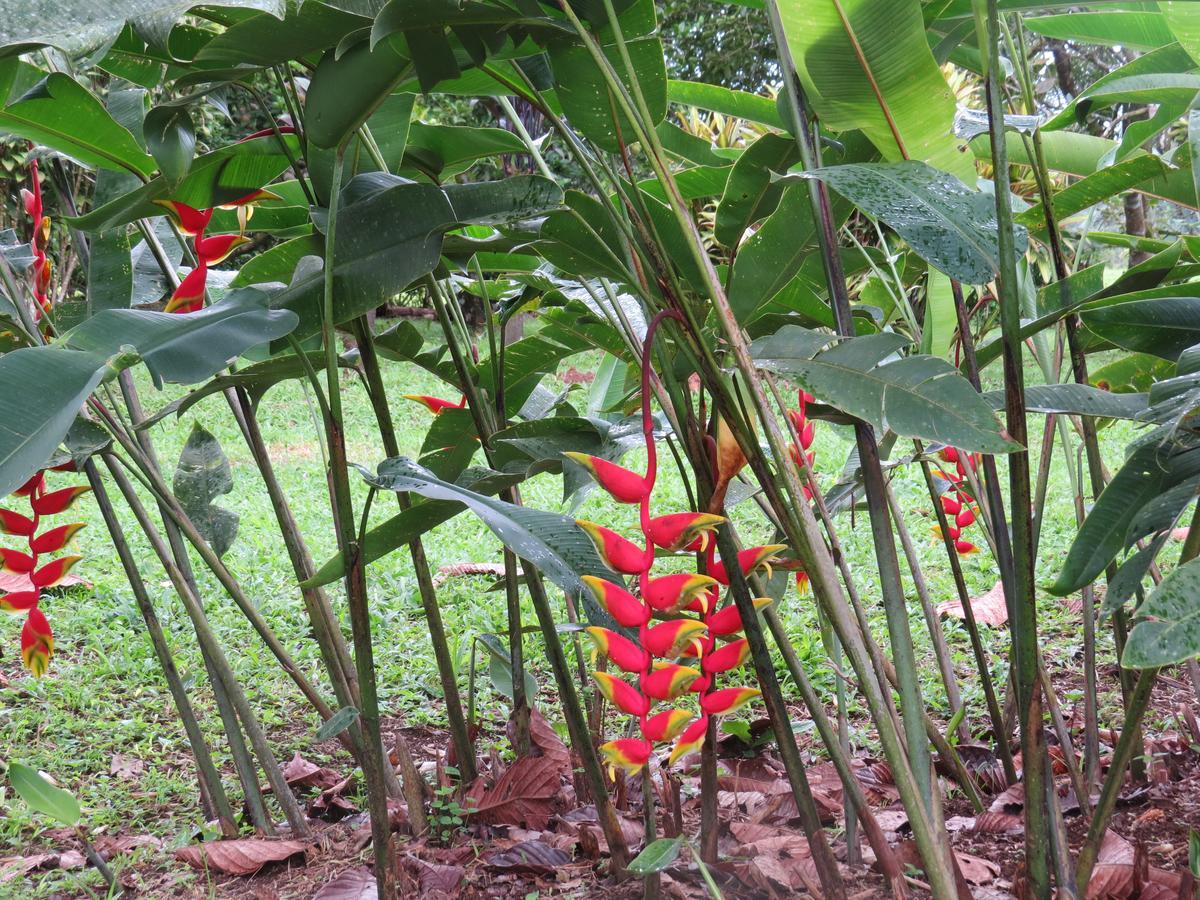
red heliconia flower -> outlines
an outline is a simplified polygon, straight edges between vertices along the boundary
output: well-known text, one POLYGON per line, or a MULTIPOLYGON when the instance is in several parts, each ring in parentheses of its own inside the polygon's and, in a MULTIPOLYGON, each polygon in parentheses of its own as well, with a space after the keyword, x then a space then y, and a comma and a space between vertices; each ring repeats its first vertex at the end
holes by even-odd
POLYGON ((60 584, 81 557, 65 556, 46 561, 44 556, 62 550, 84 525, 76 523, 59 526, 38 533, 42 517, 57 514, 67 509, 89 487, 79 486, 47 492, 44 473, 39 471, 17 490, 16 495, 28 500, 31 516, 8 510, 0 510, 0 531, 25 539, 26 550, 0 547, 0 560, 6 570, 28 578, 29 587, 0 596, 0 610, 16 614, 25 614, 27 618, 21 633, 22 657, 27 668, 37 677, 46 673, 53 650, 53 635, 49 624, 39 606, 43 590, 60 584))
POLYGON ((683 655, 686 649, 692 646, 707 629, 705 622, 684 618, 664 622, 652 627, 642 627, 639 636, 642 644, 650 654, 661 659, 673 659, 683 655))
POLYGON ((650 660, 647 652, 629 639, 609 629, 597 626, 590 626, 586 630, 593 641, 597 652, 603 655, 624 671, 634 675, 644 671, 650 660))
MULTIPOLYGON (((737 562, 744 575, 748 576, 758 568, 764 567, 770 575, 770 567, 767 561, 774 554, 780 550, 784 549, 784 545, 765 545, 740 551, 737 556, 737 562)), ((729 578, 724 560, 715 564, 710 570, 710 574, 723 585, 729 585, 729 578)))
POLYGON ((701 698, 701 707, 707 715, 724 715, 736 710, 761 694, 760 690, 747 687, 732 687, 714 691, 701 698))
POLYGON ((749 641, 743 638, 729 643, 705 655, 702 660, 703 671, 707 674, 717 674, 730 671, 743 665, 750 657, 749 641))
POLYGON ((213 209, 198 210, 186 204, 175 201, 163 199, 157 199, 152 202, 165 209, 177 228, 186 236, 195 237, 202 235, 213 215, 213 209))
POLYGON ((24 664, 36 678, 43 676, 48 669, 50 659, 53 654, 54 640, 50 625, 42 612, 35 606, 30 609, 21 634, 21 651, 24 664))
MULTIPOLYGON (((735 604, 731 603, 714 613, 707 620, 710 635, 719 636, 726 636, 740 633, 744 629, 740 613, 735 604)), ((773 602, 771 598, 757 598, 753 601, 756 609, 761 609, 773 602)))
POLYGON ((967 527, 975 522, 975 515, 972 509, 968 507, 963 507, 955 517, 955 523, 958 527, 963 528, 967 527))
POLYGON ((693 573, 686 572, 663 576, 649 580, 643 590, 643 600, 657 612, 671 614, 685 609, 698 596, 717 584, 716 580, 709 576, 693 573))
MULTIPOLYGON (((950 520, 944 533, 954 545, 955 552, 962 556, 976 552, 980 549, 973 543, 961 538, 961 530, 971 526, 977 519, 972 496, 963 488, 967 483, 968 470, 975 468, 977 456, 960 451, 953 447, 946 446, 939 449, 936 454, 945 462, 953 465, 953 472, 939 471, 938 474, 949 484, 939 499, 943 510, 950 520)), ((939 525, 933 528, 935 536, 943 537, 943 530, 939 525)))
POLYGON ((607 742, 600 746, 599 750, 610 770, 619 768, 630 774, 634 774, 642 770, 646 765, 649 759, 653 748, 650 742, 643 739, 625 738, 607 742))
POLYGON ((593 576, 581 576, 581 580, 588 586, 600 606, 604 609, 623 627, 636 628, 645 624, 649 621, 651 610, 618 584, 593 576))
POLYGON ((203 308, 205 296, 207 275, 207 266, 202 260, 181 282, 172 294, 164 308, 164 312, 185 314, 197 311, 203 308))
POLYGON ((631 685, 610 673, 597 671, 591 674, 604 697, 625 713, 636 716, 643 716, 650 710, 650 700, 631 685))
POLYGON ((195 247, 198 257, 205 265, 216 265, 223 261, 237 248, 251 242, 251 239, 241 234, 224 234, 206 238, 198 236, 195 241, 195 247))
POLYGON ((702 716, 690 724, 680 735, 669 757, 668 764, 673 764, 679 759, 700 749, 704 742, 708 723, 708 716, 702 716))
POLYGON ((405 394, 404 398, 418 403, 425 407, 430 413, 436 416, 440 414, 447 409, 458 409, 465 407, 466 397, 464 396, 456 403, 443 399, 427 395, 423 395, 405 394))
POLYGON ((34 299, 34 320, 39 321, 51 308, 49 293, 53 264, 46 254, 45 249, 50 237, 51 220, 44 212, 37 161, 33 160, 30 165, 31 189, 22 189, 21 194, 25 211, 30 217, 33 225, 30 245, 33 256, 33 263, 31 267, 34 299))
POLYGON ((660 548, 672 551, 683 549, 691 551, 702 551, 706 549, 709 535, 725 521, 724 517, 707 513, 685 512, 655 517, 649 521, 646 532, 651 541, 660 548))
POLYGON ((692 667, 673 663, 668 663, 661 666, 651 673, 641 677, 640 686, 643 693, 656 700, 671 701, 686 693, 692 682, 701 676, 701 672, 692 667))
POLYGON ((940 498, 942 507, 947 516, 954 516, 958 515, 962 508, 962 504, 950 493, 945 493, 940 498))
POLYGON ((957 540, 955 543, 956 552, 960 555, 964 556, 979 552, 979 547, 970 541, 962 540, 957 540))
POLYGON ((648 740, 654 743, 660 743, 672 740, 681 734, 695 716, 691 713, 681 709, 670 709, 651 716, 643 718, 640 725, 643 736, 648 740))
POLYGON ((597 483, 611 495, 619 503, 638 504, 648 497, 649 491, 645 478, 623 467, 602 458, 576 452, 565 452, 565 456, 587 469, 597 483))
POLYGON ((584 520, 576 520, 576 524, 590 537, 604 563, 616 572, 629 575, 641 574, 646 568, 646 551, 609 528, 584 520))

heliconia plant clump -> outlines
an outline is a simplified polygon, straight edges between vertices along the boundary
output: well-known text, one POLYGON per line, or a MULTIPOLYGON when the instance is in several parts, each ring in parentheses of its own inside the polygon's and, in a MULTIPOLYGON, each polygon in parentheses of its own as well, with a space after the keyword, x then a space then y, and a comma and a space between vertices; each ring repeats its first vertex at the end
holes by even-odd
MULTIPOLYGON (((23 549, 0 547, 3 572, 27 579, 28 587, 0 596, 0 610, 17 615, 25 614, 26 620, 21 633, 21 650, 23 662, 33 675, 40 677, 47 671, 54 647, 53 632, 40 606, 44 591, 61 583, 82 557, 74 555, 61 556, 44 563, 42 558, 64 550, 84 524, 73 523, 42 530, 42 519, 65 512, 90 487, 78 485, 48 491, 44 471, 39 471, 12 495, 28 503, 28 513, 0 507, 0 533, 24 540, 23 549)), ((56 470, 73 469, 70 463, 56 470)))
MULTIPOLYGON (((967 466, 973 471, 976 465, 976 456, 948 446, 938 450, 938 457, 948 465, 937 473, 947 484, 939 499, 948 520, 949 536, 959 556, 966 556, 979 551, 979 546, 961 537, 962 530, 977 522, 973 498, 967 489, 967 466)), ((940 526, 935 526, 935 533, 940 537, 940 526)))
MULTIPOLYGON (((616 582, 592 576, 582 578, 599 603, 632 638, 608 628, 593 625, 587 629, 597 649, 621 674, 597 670, 592 675, 602 695, 622 712, 637 718, 640 736, 612 740, 599 747, 609 768, 635 773, 648 764, 655 744, 672 743, 668 765, 703 746, 710 718, 731 713, 757 697, 761 691, 749 686, 718 687, 717 676, 741 667, 750 657, 740 615, 735 605, 720 606, 720 589, 729 584, 728 561, 715 559, 714 530, 725 522, 723 516, 700 512, 678 512, 652 516, 651 503, 657 475, 657 455, 653 434, 648 371, 643 372, 642 423, 648 463, 644 476, 602 458, 579 453, 565 454, 588 470, 594 480, 618 502, 638 506, 641 541, 637 543, 604 526, 579 519, 578 524, 588 534, 605 564, 616 573, 635 578, 636 594, 616 582), (696 554, 704 558, 706 573, 689 571, 653 576, 656 550, 696 554), (690 693, 698 695, 698 713, 683 707, 683 699, 690 693)), ((741 550, 735 563, 746 574, 764 566, 781 545, 770 545, 741 550)), ((771 602, 762 598, 755 606, 771 602)))

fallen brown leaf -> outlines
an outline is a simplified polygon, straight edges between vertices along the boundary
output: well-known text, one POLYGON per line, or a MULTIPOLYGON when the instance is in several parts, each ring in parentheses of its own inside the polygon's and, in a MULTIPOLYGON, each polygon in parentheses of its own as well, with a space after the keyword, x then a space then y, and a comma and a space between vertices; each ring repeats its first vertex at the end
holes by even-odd
POLYGON ((533 745, 549 760, 561 770, 569 773, 571 768, 570 755, 568 748, 553 728, 537 709, 530 709, 530 735, 533 745))
MULTIPOLYGON (((1008 615, 1001 582, 997 581, 993 587, 983 594, 970 598, 970 603, 976 622, 995 628, 1000 628, 1008 621, 1008 615)), ((956 598, 942 602, 937 607, 937 613, 963 619, 965 615, 961 601, 956 598)))
POLYGON ((553 812, 554 801, 561 788, 559 769, 550 757, 519 757, 492 786, 488 788, 485 776, 479 776, 467 791, 463 804, 471 817, 489 824, 511 824, 533 829, 542 829, 547 825, 553 812))
POLYGON ((103 835, 96 838, 94 845, 98 853, 106 859, 144 847, 162 848, 162 841, 152 835, 142 834, 140 835, 121 835, 117 836, 103 835))
POLYGON ((113 756, 110 766, 110 774, 123 779, 133 779, 142 774, 144 770, 144 763, 141 759, 124 754, 118 753, 113 756))
POLYGON ((33 871, 44 869, 51 869, 58 865, 58 854, 45 853, 32 855, 27 857, 12 857, 0 858, 0 884, 33 871))
POLYGON ((313 896, 312 900, 375 900, 377 893, 376 881, 373 873, 365 867, 356 867, 341 874, 326 884, 313 896))
POLYGON ((540 841, 526 841, 517 844, 510 848, 485 857, 485 862, 489 867, 521 871, 536 874, 549 874, 559 867, 571 863, 571 855, 540 841))
POLYGON ((287 783, 293 787, 315 787, 321 790, 326 790, 338 784, 343 779, 337 772, 329 768, 318 766, 302 758, 298 751, 289 762, 283 767, 283 774, 287 783))
POLYGON ((416 878, 423 896, 458 896, 458 889, 465 875, 465 868, 461 866, 427 862, 408 852, 402 860, 402 867, 416 878))
POLYGON ((252 875, 270 862, 282 861, 305 851, 306 843, 296 840, 275 840, 259 838, 219 840, 181 848, 175 851, 175 857, 184 861, 198 869, 214 869, 225 874, 236 875, 252 875))
POLYGON ((964 878, 968 883, 978 886, 986 885, 1001 873, 999 865, 991 861, 962 852, 954 851, 964 878))

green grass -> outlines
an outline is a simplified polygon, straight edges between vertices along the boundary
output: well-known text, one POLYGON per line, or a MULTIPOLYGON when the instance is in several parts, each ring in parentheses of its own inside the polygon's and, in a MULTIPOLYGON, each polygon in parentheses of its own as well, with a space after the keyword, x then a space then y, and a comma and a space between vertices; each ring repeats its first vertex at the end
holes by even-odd
MULTIPOLYGON (((19 664, 19 619, 0 619, 0 670, 9 681, 0 691, 0 756, 42 769, 79 797, 92 829, 114 833, 152 833, 174 846, 189 842, 203 829, 189 749, 130 590, 94 504, 85 500, 76 509, 89 526, 79 537, 80 571, 93 585, 49 600, 44 606, 56 632, 57 650, 48 678, 28 678, 19 664), (146 769, 132 781, 108 774, 114 753, 141 758, 146 769)), ((153 431, 159 454, 169 472, 195 420, 217 435, 234 467, 235 491, 218 502, 240 515, 240 535, 224 560, 311 679, 324 687, 320 661, 263 486, 223 400, 219 395, 203 401, 178 420, 168 419, 153 431)), ((443 727, 443 704, 408 553, 397 551, 368 569, 382 711, 412 726, 443 727)), ((316 744, 317 718, 216 581, 198 568, 207 612, 282 761, 298 751, 316 762, 331 757, 346 766, 334 743, 316 744)), ((318 565, 333 553, 335 542, 322 471, 318 422, 299 382, 272 389, 258 413, 279 476, 318 565)), ((235 799, 235 782, 188 618, 129 514, 121 514, 182 672, 235 799)), ((439 595, 464 695, 474 637, 506 629, 503 594, 488 591, 491 577, 450 578, 439 595)), ((894 481, 936 603, 954 595, 942 544, 928 532, 934 519, 919 471, 909 466, 894 481)), ((464 513, 424 538, 431 566, 501 561, 500 545, 481 522, 464 513)), ((1057 571, 1075 528, 1067 473, 1060 454, 1054 460, 1037 576, 1045 584, 1057 571)), ((400 398, 401 393, 447 393, 427 372, 388 362, 385 374, 404 454, 415 455, 430 419, 424 409, 400 398)), ((813 602, 789 591, 780 608, 793 643, 815 683, 832 705, 834 674, 825 662, 813 602)), ((885 631, 865 510, 838 519, 845 547, 878 637, 885 631)), ((1050 667, 1079 669, 1082 630, 1062 600, 1045 596, 1040 605, 1050 667)), ((54 824, 29 813, 20 800, 0 794, 0 857, 26 853, 54 841, 43 834, 54 824)), ((369 407, 358 385, 346 375, 349 459, 373 467, 382 457, 369 407)), ((0 884, 0 897, 102 892, 99 877, 89 870, 40 874, 0 884)), ((944 622, 974 729, 987 726, 982 694, 962 624, 951 618, 944 622)), ((912 627, 928 707, 939 716, 947 710, 919 607, 908 576, 912 627)), ((486 654, 481 646, 478 712, 483 724, 481 749, 504 748, 505 702, 487 685, 486 654)), ((849 430, 819 423, 815 462, 826 486, 839 474, 852 443, 849 430)), ((521 486, 526 504, 544 509, 563 510, 560 477, 542 473, 521 486)), ((632 528, 634 513, 595 490, 579 510, 579 516, 632 528)), ((668 461, 660 477, 655 506, 662 511, 687 507, 682 482, 668 461)), ((997 579, 991 556, 981 552, 963 561, 972 594, 985 592, 997 579)), ((524 645, 549 716, 555 719, 541 638, 529 637, 524 645)), ((753 502, 744 502, 731 513, 745 540, 766 541, 772 538, 753 502)), ((985 630, 998 686, 1006 676, 1007 633, 985 630)), ((1121 424, 1102 432, 1108 465, 1116 465, 1133 429, 1121 424)), ((854 744, 871 750, 874 738, 854 697, 854 744)), ((143 401, 152 411, 179 394, 179 389, 159 393, 143 382, 143 401)), ((1112 725, 1118 708, 1111 679, 1105 683, 1104 721, 1112 725)), ((374 506, 375 522, 393 513, 386 497, 374 506)), ((339 615, 345 612, 340 586, 330 587, 339 615)), ((1102 638, 1101 660, 1113 659, 1108 635, 1102 638)), ((136 856, 116 859, 117 872, 139 861, 136 856)), ((176 865, 180 878, 204 881, 176 865)), ((535 622, 526 597, 524 621, 535 622)), ((77 476, 54 475, 55 482, 68 483, 77 476)), ((1079 697, 1063 696, 1067 711, 1079 697)), ((366 493, 356 484, 359 505, 366 493)), ((635 453, 625 463, 642 464, 635 453)))

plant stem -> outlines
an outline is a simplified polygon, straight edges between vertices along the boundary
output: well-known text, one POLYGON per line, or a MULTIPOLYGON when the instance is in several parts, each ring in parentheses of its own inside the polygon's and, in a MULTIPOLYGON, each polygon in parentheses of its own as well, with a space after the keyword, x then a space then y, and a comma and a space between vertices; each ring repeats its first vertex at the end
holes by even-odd
POLYGON ((348 470, 335 327, 335 286, 334 277, 337 221, 345 152, 344 143, 336 152, 331 183, 326 232, 322 328, 328 409, 326 429, 330 455, 328 475, 332 488, 336 535, 347 568, 345 580, 359 686, 361 720, 364 736, 363 773, 367 791, 375 859, 375 876, 379 900, 390 898, 390 830, 378 701, 376 687, 370 615, 362 551, 356 528, 348 470))
POLYGON ((210 805, 225 837, 237 837, 238 830, 233 811, 183 683, 147 589, 103 481, 93 460, 89 459, 84 466, 94 497, 145 623, 156 656, 188 738, 197 766, 197 773, 202 799, 210 805))

